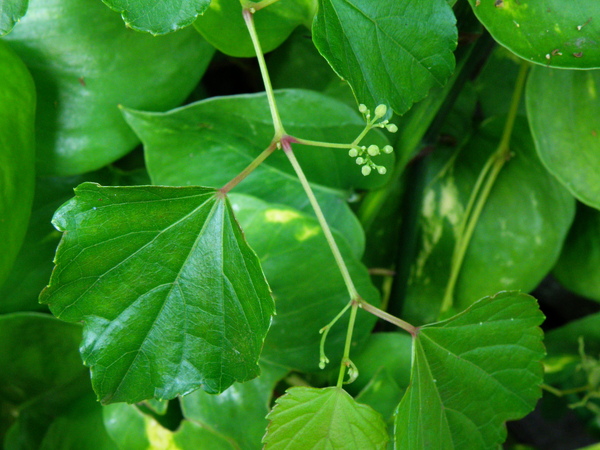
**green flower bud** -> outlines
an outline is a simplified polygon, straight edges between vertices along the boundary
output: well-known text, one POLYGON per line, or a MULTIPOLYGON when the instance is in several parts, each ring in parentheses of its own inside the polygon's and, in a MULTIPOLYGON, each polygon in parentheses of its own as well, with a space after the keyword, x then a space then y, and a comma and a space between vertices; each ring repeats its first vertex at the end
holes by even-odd
POLYGON ((389 132, 394 133, 398 131, 398 128, 394 123, 386 125, 386 128, 389 132))
POLYGON ((366 165, 362 167, 361 171, 364 176, 368 176, 371 172, 371 167, 367 165, 366 165))
POLYGON ((356 163, 356 164, 361 165, 365 163, 367 161, 364 158, 360 157, 359 157, 355 159, 356 163))
POLYGON ((382 149, 384 153, 389 154, 393 152, 393 147, 391 145, 388 145, 384 146, 383 149, 382 149))
POLYGON ((375 116, 376 118, 380 118, 386 115, 387 111, 387 106, 383 104, 381 104, 377 106, 375 110, 375 116))
POLYGON ((360 104, 358 108, 359 112, 363 114, 365 114, 367 112, 367 108, 366 105, 362 104, 360 104))
POLYGON ((378 165, 377 170, 380 175, 382 175, 386 174, 387 170, 384 166, 379 166, 378 165))
POLYGON ((358 156, 358 150, 355 148, 353 148, 349 150, 348 154, 350 157, 354 157, 358 156))
POLYGON ((367 150, 368 154, 371 156, 376 156, 380 154, 380 151, 378 146, 374 145, 370 145, 367 150))

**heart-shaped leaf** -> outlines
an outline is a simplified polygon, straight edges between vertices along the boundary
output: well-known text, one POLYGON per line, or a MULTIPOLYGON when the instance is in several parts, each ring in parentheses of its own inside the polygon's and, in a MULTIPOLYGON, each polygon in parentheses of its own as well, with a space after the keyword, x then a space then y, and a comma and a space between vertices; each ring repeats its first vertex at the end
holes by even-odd
POLYGON ((112 9, 120 13, 127 26, 135 30, 148 32, 154 35, 159 35, 169 33, 190 25, 193 23, 197 16, 202 14, 208 7, 212 0, 162 0, 158 1, 154 0, 101 0, 112 9))
POLYGON ((154 37, 127 29, 120 18, 98 0, 31 0, 27 15, 6 38, 29 68, 35 81, 38 95, 38 105, 36 114, 36 153, 38 174, 73 175, 97 169, 120 158, 135 147, 139 141, 123 119, 118 109, 119 104, 150 110, 162 110, 178 106, 197 84, 215 50, 191 29, 166 36, 154 37))
POLYGON ((94 389, 103 403, 126 401, 131 403, 154 397, 165 399, 184 394, 200 387, 209 392, 221 392, 235 381, 245 381, 259 374, 257 362, 274 308, 273 300, 256 256, 247 244, 225 197, 214 189, 197 187, 179 188, 145 186, 133 187, 105 187, 85 182, 75 190, 76 196, 57 211, 53 223, 60 230, 65 232, 56 256, 56 266, 48 286, 41 295, 41 302, 48 303, 55 316, 67 321, 85 321, 84 336, 81 351, 85 364, 91 367, 94 389))
POLYGON ((541 394, 540 385, 543 381, 543 368, 540 360, 544 357, 543 334, 539 326, 544 319, 535 299, 524 294, 506 292, 477 301, 467 310, 445 321, 421 327, 414 338, 411 383, 397 410, 395 438, 396 449, 495 449, 506 439, 505 421, 523 417, 533 409, 541 394))
POLYGON ((542 2, 534 0, 469 0, 474 12, 496 41, 527 61, 546 66, 564 68, 600 68, 600 22, 596 19, 600 14, 600 4, 595 0, 571 0, 567 2, 560 0, 546 0, 542 2))
POLYGON ((582 202, 600 210, 600 127, 600 70, 590 71, 554 70, 540 67, 536 67, 530 75, 526 92, 527 110, 532 132, 540 158, 548 170, 582 202))
POLYGON ((320 389, 305 387, 294 387, 287 390, 286 394, 276 400, 276 405, 267 417, 270 421, 264 440, 265 449, 286 449, 290 450, 355 448, 360 449, 384 449, 389 439, 384 422, 381 415, 368 406, 358 403, 342 389, 335 387, 320 389))
POLYGON ((457 31, 452 10, 445 0, 434 0, 422 2, 405 2, 394 0, 319 0, 319 9, 313 25, 313 38, 316 46, 339 76, 350 84, 359 103, 363 103, 373 110, 380 103, 390 105, 396 113, 403 114, 417 101, 425 97, 432 86, 443 86, 454 70, 455 61, 453 54, 457 41, 457 31))
POLYGON ((28 7, 28 0, 4 0, 0 5, 0 36, 4 35, 10 32, 18 21, 25 15, 28 7))

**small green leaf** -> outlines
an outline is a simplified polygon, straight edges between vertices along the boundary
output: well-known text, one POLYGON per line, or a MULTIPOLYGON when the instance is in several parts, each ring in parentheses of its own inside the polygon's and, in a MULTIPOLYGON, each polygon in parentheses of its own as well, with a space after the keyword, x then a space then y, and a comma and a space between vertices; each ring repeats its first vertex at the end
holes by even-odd
POLYGON ((526 92, 527 109, 532 132, 540 158, 548 170, 575 196, 584 203, 600 210, 600 173, 597 169, 600 165, 600 71, 578 71, 558 70, 536 67, 530 75, 526 92))
POLYGON ((577 213, 575 221, 569 232, 558 261, 552 273, 561 284, 571 291, 583 296, 600 302, 600 211, 585 206, 580 204, 577 213))
POLYGON ((583 338, 586 353, 591 354, 600 353, 600 312, 598 312, 570 322, 563 326, 549 331, 546 335, 545 343, 547 347, 549 355, 571 354, 578 355, 578 338, 583 338))
POLYGON ((36 103, 35 87, 28 71, 24 64, 5 42, 0 41, 0 102, 3 106, 0 111, 0 233, 2 237, 0 245, 0 286, 4 282, 17 256, 25 235, 33 199, 35 174, 34 169, 35 148, 34 120, 36 103))
POLYGON ((101 0, 112 9, 120 13, 127 26, 135 30, 148 32, 154 35, 160 35, 176 31, 192 24, 198 15, 203 14, 210 4, 211 0, 164 0, 160 1, 152 0, 101 0))
MULTIPOLYGON (((273 136, 273 126, 265 93, 214 98, 199 102, 165 113, 153 113, 124 109, 126 119, 144 143, 147 164, 153 183, 163 185, 194 185, 223 186, 240 172, 269 145, 273 136)), ((391 175, 364 177, 346 150, 298 146, 294 145, 298 158, 331 225, 341 231, 348 239, 357 256, 363 253, 364 239, 360 225, 346 203, 354 188, 371 189, 386 182, 391 175)), ((351 143, 364 127, 364 121, 357 112, 340 102, 318 93, 301 90, 284 90, 276 93, 276 99, 287 132, 301 138, 344 143, 351 143)), ((236 191, 253 195, 270 202, 284 203, 301 210, 313 214, 302 187, 283 152, 275 152, 237 187, 236 191)), ((368 134, 364 141, 383 147, 389 143, 383 134, 378 132, 368 134)), ((378 164, 393 167, 394 155, 383 155, 376 158, 378 164)))
POLYGON ((546 66, 562 68, 600 68, 600 23, 597 19, 600 15, 600 4, 595 0, 572 0, 568 2, 561 0, 547 0, 543 2, 532 0, 469 0, 474 12, 496 41, 527 61, 546 66))
MULTIPOLYGON (((236 57, 251 57, 255 56, 254 48, 242 14, 242 8, 240 0, 212 0, 209 8, 194 23, 195 27, 209 43, 225 54, 236 57)), ((303 24, 309 28, 315 13, 316 5, 316 0, 288 0, 275 3, 264 9, 254 14, 254 22, 263 52, 268 52, 278 47, 290 34, 297 27, 303 24)))
POLYGON ((267 423, 265 417, 270 410, 271 401, 276 383, 286 374, 287 370, 261 362, 261 375, 253 380, 243 383, 236 383, 220 394, 214 395, 198 390, 182 398, 182 410, 186 419, 210 429, 234 442, 241 449, 253 450, 261 447, 261 442, 267 423))
POLYGON ((0 37, 10 32, 18 21, 24 16, 27 11, 29 0, 3 0, 0 4, 0 37))
POLYGON ((97 169, 120 158, 134 148, 140 142, 123 119, 118 109, 119 104, 150 110, 161 110, 178 106, 197 84, 215 50, 191 29, 167 36, 153 37, 127 29, 120 18, 97 0, 31 0, 28 13, 18 26, 5 38, 29 67, 35 81, 38 95, 38 105, 36 119, 36 153, 38 174, 51 175, 74 175, 97 169))
POLYGON ((411 383, 397 411, 395 436, 397 449, 496 449, 506 438, 505 421, 519 419, 531 411, 541 396, 540 385, 543 381, 542 359, 544 355, 540 325, 544 318, 534 298, 524 294, 506 292, 480 300, 465 311, 445 321, 421 327, 414 339, 411 383))
POLYGON ((395 0, 320 0, 313 27, 315 45, 340 77, 346 80, 351 86, 358 102, 365 104, 372 110, 379 104, 386 104, 399 114, 403 114, 410 109, 413 103, 424 98, 433 86, 443 86, 454 70, 455 63, 453 54, 457 41, 457 34, 454 15, 446 0, 434 0, 422 2, 403 2, 395 0))
MULTIPOLYGON (((259 256, 277 305, 277 314, 274 318, 263 348, 262 357, 267 361, 292 369, 308 372, 319 372, 319 345, 321 337, 318 331, 337 315, 350 299, 342 277, 321 228, 316 219, 286 206, 266 203, 248 196, 231 194, 231 202, 249 243, 259 256)), ((333 234, 358 292, 368 302, 377 306, 380 302, 378 293, 371 281, 366 268, 352 253, 339 232, 333 230, 333 234)), ((328 333, 325 349, 330 361, 339 361, 343 352, 348 322, 348 312, 328 333)), ((353 349, 357 349, 368 337, 375 323, 375 317, 359 309, 353 336, 353 349)))
POLYGON ((381 415, 368 406, 358 403, 342 389, 335 387, 320 389, 304 387, 294 387, 287 390, 286 394, 276 400, 276 405, 267 417, 270 421, 264 440, 265 449, 286 449, 290 450, 355 448, 360 449, 384 449, 389 439, 384 422, 381 415))
POLYGON ((274 309, 273 300, 256 256, 246 242, 226 198, 213 189, 196 187, 176 188, 146 186, 113 188, 86 182, 75 189, 76 196, 57 211, 53 222, 58 229, 65 232, 56 256, 56 266, 49 285, 40 296, 56 316, 67 321, 85 321, 84 336, 81 351, 85 364, 91 367, 94 389, 103 403, 126 401, 130 403, 153 397, 169 399, 201 387, 209 392, 221 392, 235 381, 245 381, 259 375, 257 361, 274 309))

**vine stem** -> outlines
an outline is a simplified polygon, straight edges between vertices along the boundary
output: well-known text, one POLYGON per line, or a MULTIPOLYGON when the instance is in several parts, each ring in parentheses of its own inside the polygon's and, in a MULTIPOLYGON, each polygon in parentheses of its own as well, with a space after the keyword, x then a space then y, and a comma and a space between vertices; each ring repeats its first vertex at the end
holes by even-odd
POLYGON ((471 239, 481 214, 497 178, 504 165, 511 157, 510 148, 510 142, 520 102, 525 84, 529 63, 523 61, 516 81, 509 111, 505 124, 500 142, 496 150, 488 159, 479 175, 466 208, 463 221, 459 229, 458 238, 453 252, 450 275, 445 291, 441 307, 440 313, 445 313, 453 306, 455 286, 471 239))
POLYGON ((246 0, 240 0, 243 8, 248 10, 252 13, 253 13, 273 4, 279 1, 280 0, 263 0, 259 2, 257 2, 246 0))
POLYGON ((219 190, 221 193, 226 194, 232 189, 236 186, 252 172, 269 156, 278 148, 276 142, 274 141, 256 158, 241 172, 237 176, 231 180, 219 190))
POLYGON ((260 70, 268 100, 270 110, 275 131, 274 141, 278 141, 286 134, 280 117, 275 99, 273 90, 266 64, 258 36, 256 30, 252 11, 256 11, 256 7, 246 7, 244 4, 248 2, 243 2, 243 16, 251 38, 259 64, 260 70))
POLYGON ((290 141, 284 138, 281 142, 283 149, 299 179, 302 186, 309 200, 333 254, 337 265, 343 277, 345 285, 352 300, 358 300, 360 297, 355 287, 343 258, 318 202, 304 173, 292 150, 290 141))

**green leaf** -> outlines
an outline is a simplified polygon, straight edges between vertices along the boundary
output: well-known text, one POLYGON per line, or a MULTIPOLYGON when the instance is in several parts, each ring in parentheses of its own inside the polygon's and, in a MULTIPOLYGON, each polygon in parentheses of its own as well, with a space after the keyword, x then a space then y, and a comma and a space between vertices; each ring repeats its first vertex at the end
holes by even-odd
POLYGON ((38 103, 36 122, 37 169, 40 174, 73 175, 97 169, 121 157, 134 148, 139 141, 122 118, 116 105, 123 104, 131 107, 153 110, 168 109, 180 104, 199 81, 214 51, 191 29, 167 36, 153 37, 128 30, 118 16, 96 0, 31 0, 28 14, 6 39, 30 68, 37 87, 38 103))
POLYGON ((457 32, 453 12, 445 0, 434 0, 423 2, 400 2, 396 0, 382 0, 375 2, 368 0, 319 0, 319 9, 313 25, 314 43, 339 76, 350 84, 359 103, 365 104, 372 110, 381 103, 391 106, 396 113, 402 114, 409 110, 413 103, 424 98, 433 86, 443 86, 454 70, 454 59, 453 52, 457 43, 457 32))
POLYGON ((104 424, 108 433, 116 444, 119 449, 128 450, 167 449, 171 450, 194 450, 208 448, 218 450, 232 450, 238 447, 214 431, 187 420, 183 420, 177 430, 174 432, 161 426, 155 419, 142 413, 136 406, 120 403, 103 406, 104 424))
POLYGON ((81 329, 79 325, 63 323, 47 314, 27 313, 14 313, 0 316, 0 383, 0 397, 8 400, 15 404, 23 403, 67 384, 78 378, 85 371, 78 350, 78 344, 81 339, 81 329))
POLYGON ((91 367, 93 387, 103 403, 126 401, 130 403, 150 398, 169 399, 201 387, 209 392, 221 392, 235 381, 245 381, 259 375, 257 361, 274 309, 273 301, 256 256, 246 243, 226 198, 212 188, 176 188, 145 186, 133 187, 105 187, 85 182, 75 190, 76 196, 57 211, 53 223, 60 230, 65 232, 56 256, 57 265, 48 286, 39 300, 47 304, 56 316, 67 321, 85 321, 84 336, 81 351, 85 364, 91 367))
MULTIPOLYGON (((459 312, 478 299, 502 290, 517 289, 527 292, 534 289, 555 264, 574 216, 575 204, 573 197, 547 172, 537 157, 526 121, 517 119, 510 143, 512 157, 501 170, 482 211, 467 249, 454 292, 454 306, 459 312)), ((418 244, 415 254, 411 259, 402 318, 419 324, 437 321, 450 273, 452 257, 457 237, 473 187, 487 159, 497 148, 503 128, 503 120, 497 119, 486 122, 464 147, 457 151, 440 148, 426 160, 423 199, 417 217, 413 218, 419 227, 418 244)))
POLYGON ((600 174, 597 169, 600 165, 600 71, 576 71, 554 70, 537 67, 531 72, 527 87, 527 108, 532 132, 540 158, 548 170, 581 201, 600 210, 600 174))
MULTIPOLYGON (((228 55, 236 57, 250 57, 255 56, 254 48, 242 14, 242 7, 239 0, 212 0, 210 6, 194 23, 195 27, 205 39, 220 51, 228 55)), ((263 53, 268 52, 278 47, 298 25, 304 25, 309 29, 316 9, 316 0, 287 0, 282 2, 277 2, 258 12, 254 16, 255 25, 263 53)))
POLYGON ((389 439, 384 422, 379 414, 369 407, 358 403, 342 389, 335 387, 320 389, 305 387, 294 387, 287 390, 286 394, 276 400, 276 405, 267 417, 271 421, 264 439, 265 449, 337 449, 346 448, 369 449, 384 449, 389 439))
POLYGON ((140 31, 148 32, 154 35, 160 35, 176 31, 192 24, 196 17, 204 13, 212 0, 169 0, 157 2, 152 0, 101 0, 112 9, 120 13, 127 26, 135 30, 140 31))
MULTIPOLYGON (((214 98, 199 102, 165 113, 151 113, 124 109, 125 118, 144 142, 148 169, 154 184, 167 185, 188 185, 223 186, 240 172, 269 145, 273 136, 273 126, 265 93, 214 98)), ((304 169, 330 224, 347 236, 357 255, 361 255, 364 248, 364 238, 359 224, 345 202, 351 195, 354 188, 369 189, 379 186, 389 180, 389 175, 364 177, 358 167, 344 149, 327 149, 295 145, 298 160, 304 169)), ((337 101, 318 93, 300 90, 286 90, 275 94, 279 109, 288 133, 306 139, 351 143, 364 127, 364 122, 357 112, 337 101)), ((283 203, 313 214, 301 185, 283 152, 275 152, 235 189, 272 202, 283 203)), ((371 133, 364 141, 381 146, 388 144, 382 133, 371 133)), ((394 159, 392 155, 382 155, 375 160, 391 169, 394 159)))
POLYGON ((185 418, 213 430, 221 435, 225 436, 236 444, 236 448, 252 450, 261 447, 261 442, 267 423, 265 417, 270 410, 271 400, 276 383, 286 374, 287 370, 263 363, 261 367, 261 375, 257 378, 242 384, 236 383, 220 394, 216 395, 208 394, 202 391, 196 391, 182 398, 182 410, 185 418))
POLYGON ((29 0, 4 0, 0 5, 0 37, 10 32, 18 21, 24 16, 27 11, 29 0))
MULTIPOLYGON (((398 382, 393 376, 388 368, 380 368, 356 397, 356 401, 367 405, 371 407, 380 414, 381 414, 388 426, 393 424, 393 420, 396 409, 405 392, 405 387, 401 387, 398 382)), ((405 367, 410 368, 410 363, 405 367)))
POLYGON ((475 14, 496 41, 527 61, 546 66, 562 68, 600 68, 600 24, 597 18, 600 13, 600 4, 595 0, 573 0, 566 2, 559 0, 547 0, 543 2, 532 0, 469 0, 475 14))
POLYGON ((541 394, 540 385, 543 379, 542 359, 544 355, 540 325, 544 318, 534 298, 524 294, 506 292, 480 300, 462 313, 447 320, 420 328, 414 339, 411 383, 398 409, 396 419, 396 448, 407 449, 495 449, 506 439, 505 421, 521 418, 532 410, 541 394))
POLYGON ((573 321, 561 327, 552 330, 547 333, 545 341, 549 355, 572 354, 578 355, 578 340, 581 336, 584 341, 586 354, 600 353, 600 313, 595 313, 573 321))
POLYGON ((600 302, 600 211, 580 205, 577 212, 576 218, 563 247, 561 254, 554 269, 553 274, 561 284, 571 291, 583 296, 600 302))
POLYGON ((36 100, 34 84, 26 67, 16 54, 5 43, 0 41, 0 102, 3 106, 0 110, 0 234, 2 238, 0 246, 0 285, 4 282, 14 262, 24 238, 32 204, 34 188, 34 144, 35 140, 34 129, 34 121, 36 100))
MULTIPOLYGON (((251 197, 233 194, 231 198, 232 206, 250 244, 259 256, 277 305, 277 311, 266 339, 261 357, 266 361, 292 369, 308 372, 318 372, 320 335, 319 330, 335 317, 350 299, 343 280, 317 220, 287 206, 266 203, 251 197)), ((334 230, 333 234, 356 287, 362 298, 374 305, 380 305, 379 294, 372 284, 366 268, 351 252, 340 234, 334 230)), ((342 356, 348 321, 347 314, 333 327, 328 335, 325 349, 330 361, 338 361, 342 356)), ((366 341, 375 323, 375 317, 359 309, 353 336, 353 349, 359 350, 359 345, 366 341)))

